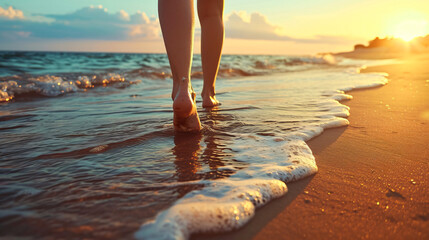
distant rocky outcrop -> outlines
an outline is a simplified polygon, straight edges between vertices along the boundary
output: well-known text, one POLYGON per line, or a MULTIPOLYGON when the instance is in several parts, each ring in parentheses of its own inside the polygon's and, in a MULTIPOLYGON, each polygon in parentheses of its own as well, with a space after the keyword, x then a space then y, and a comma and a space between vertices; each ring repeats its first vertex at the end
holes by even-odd
POLYGON ((333 53, 333 55, 338 56, 349 58, 360 59, 385 59, 400 58, 406 56, 420 54, 429 54, 429 35, 422 37, 416 37, 410 41, 406 41, 400 38, 395 38, 391 37, 381 38, 377 37, 372 40, 368 42, 368 45, 360 44, 356 44, 353 51, 345 52, 333 53))
POLYGON ((367 46, 362 44, 358 44, 354 46, 354 51, 358 51, 366 49, 372 49, 383 48, 390 52, 405 52, 405 51, 414 53, 423 52, 429 51, 429 35, 422 37, 417 37, 408 42, 403 40, 399 38, 394 38, 390 37, 382 38, 377 37, 369 42, 367 46))

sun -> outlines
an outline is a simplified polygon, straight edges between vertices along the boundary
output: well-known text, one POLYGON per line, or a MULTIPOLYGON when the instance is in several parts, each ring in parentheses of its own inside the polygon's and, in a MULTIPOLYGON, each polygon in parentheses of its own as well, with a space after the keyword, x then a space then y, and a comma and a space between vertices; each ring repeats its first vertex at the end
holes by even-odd
POLYGON ((427 35, 429 33, 428 29, 428 25, 426 21, 422 20, 405 20, 396 25, 393 34, 394 37, 400 38, 406 41, 409 41, 416 37, 427 35))

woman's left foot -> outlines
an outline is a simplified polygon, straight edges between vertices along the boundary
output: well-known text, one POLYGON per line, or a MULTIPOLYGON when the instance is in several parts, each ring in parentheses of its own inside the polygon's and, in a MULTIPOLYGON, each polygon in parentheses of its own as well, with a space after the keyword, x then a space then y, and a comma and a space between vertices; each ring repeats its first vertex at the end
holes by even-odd
POLYGON ((203 95, 202 93, 202 107, 206 108, 210 108, 212 107, 221 105, 221 103, 216 99, 215 95, 203 95))

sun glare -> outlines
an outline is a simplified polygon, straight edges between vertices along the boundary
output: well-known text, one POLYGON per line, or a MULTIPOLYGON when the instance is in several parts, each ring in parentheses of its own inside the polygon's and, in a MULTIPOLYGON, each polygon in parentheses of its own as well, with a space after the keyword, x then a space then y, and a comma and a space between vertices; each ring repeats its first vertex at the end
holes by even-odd
POLYGON ((428 29, 428 25, 426 21, 418 20, 407 20, 398 24, 395 29, 393 35, 395 37, 400 38, 406 41, 409 41, 416 37, 427 35, 429 33, 428 29))

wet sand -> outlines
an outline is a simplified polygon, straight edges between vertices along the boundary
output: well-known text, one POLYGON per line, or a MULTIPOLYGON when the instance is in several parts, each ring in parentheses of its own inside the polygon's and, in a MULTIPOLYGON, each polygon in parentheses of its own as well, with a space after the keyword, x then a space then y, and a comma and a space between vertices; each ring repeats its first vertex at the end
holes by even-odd
POLYGON ((429 77, 429 55, 403 57, 402 63, 385 66, 370 67, 364 72, 389 72, 389 83, 384 87, 349 92, 355 99, 343 102, 351 108, 350 126, 328 130, 308 143, 315 155, 319 170, 316 175, 297 182, 288 184, 289 193, 282 197, 257 210, 256 215, 245 227, 235 232, 218 235, 193 236, 194 239, 353 239, 429 239, 429 77))

